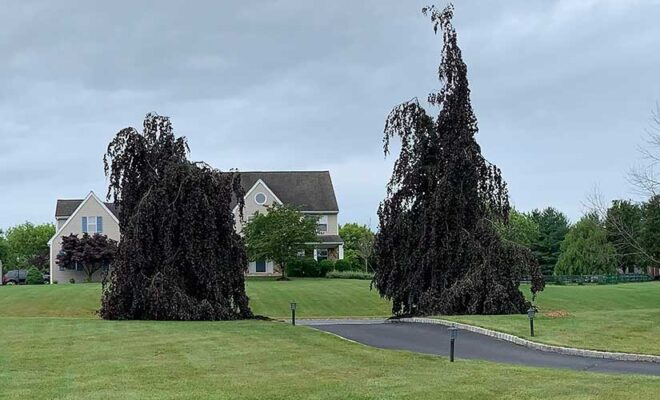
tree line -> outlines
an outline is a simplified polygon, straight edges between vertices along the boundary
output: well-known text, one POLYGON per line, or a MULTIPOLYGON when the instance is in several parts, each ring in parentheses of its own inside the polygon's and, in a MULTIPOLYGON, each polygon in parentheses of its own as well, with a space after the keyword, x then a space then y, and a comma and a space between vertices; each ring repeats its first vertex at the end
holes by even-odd
POLYGON ((565 214, 554 208, 550 207, 525 213, 512 209, 508 225, 498 224, 500 235, 506 240, 517 243, 531 250, 539 263, 543 275, 575 275, 633 273, 645 273, 649 267, 658 267, 660 256, 660 196, 654 196, 647 201, 637 202, 630 200, 614 200, 608 208, 594 208, 581 217, 576 223, 571 224, 565 214))

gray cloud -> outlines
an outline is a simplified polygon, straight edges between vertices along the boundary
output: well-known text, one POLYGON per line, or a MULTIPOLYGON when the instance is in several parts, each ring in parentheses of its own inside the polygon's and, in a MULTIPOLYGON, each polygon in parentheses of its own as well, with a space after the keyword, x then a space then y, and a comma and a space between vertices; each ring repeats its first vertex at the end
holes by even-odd
MULTIPOLYGON (((145 113, 152 110, 172 117, 177 132, 188 137, 194 160, 205 160, 221 169, 331 169, 344 220, 376 223, 375 214, 394 160, 382 158, 381 138, 384 119, 391 107, 414 96, 423 97, 438 86, 436 74, 440 43, 419 11, 426 2, 385 1, 351 2, 264 1, 260 2, 80 2, 13 1, 5 3, 0 18, 0 54, 4 55, 0 68, 0 228, 26 220, 51 221, 56 197, 82 197, 90 190, 105 194, 101 157, 113 133, 128 125, 139 127, 145 113)), ((457 1, 455 23, 469 71, 474 107, 480 122, 479 140, 487 157, 502 168, 515 205, 524 210, 553 204, 577 219, 582 209, 581 201, 596 183, 608 197, 630 197, 624 174, 638 158, 636 150, 660 91, 657 68, 660 63, 659 1, 521 1, 499 2, 457 1)))

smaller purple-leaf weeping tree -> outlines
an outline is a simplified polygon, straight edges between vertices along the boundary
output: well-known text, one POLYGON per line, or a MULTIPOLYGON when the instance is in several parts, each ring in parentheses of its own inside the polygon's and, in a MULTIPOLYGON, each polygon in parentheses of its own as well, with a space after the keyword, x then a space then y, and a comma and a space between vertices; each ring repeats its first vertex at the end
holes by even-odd
POLYGON ((506 184, 499 169, 484 158, 476 140, 477 120, 471 107, 466 65, 462 59, 455 30, 452 25, 453 5, 441 10, 428 6, 422 10, 431 20, 435 32, 441 31, 444 44, 439 72, 442 88, 428 96, 428 102, 441 110, 435 119, 414 99, 395 107, 386 120, 384 143, 385 155, 389 152, 391 138, 398 137, 401 141, 401 149, 387 188, 387 194, 378 211, 380 228, 376 238, 374 254, 377 259, 373 284, 382 296, 392 301, 394 315, 465 314, 490 314, 523 313, 529 305, 519 288, 521 276, 530 276, 532 295, 543 289, 544 283, 538 264, 530 250, 500 238, 494 224, 507 223, 510 209, 506 184))
MULTIPOLYGON (((117 242, 104 235, 96 233, 92 235, 85 233, 80 237, 75 234, 62 237, 61 250, 57 256, 56 261, 58 265, 68 269, 76 269, 80 266, 87 276, 87 282, 91 282, 95 273, 99 271, 104 271, 107 273, 109 267, 113 261, 117 251, 117 242)), ((106 273, 102 278, 105 279, 106 273)))
POLYGON ((185 137, 176 137, 169 118, 150 113, 145 118, 142 133, 131 127, 119 131, 109 145, 104 160, 106 174, 109 180, 108 198, 113 199, 118 210, 121 235, 117 256, 112 266, 109 284, 104 288, 100 315, 105 319, 160 320, 232 320, 253 317, 245 290, 245 273, 248 263, 243 239, 235 232, 234 199, 241 217, 244 203, 240 177, 236 172, 221 172, 202 163, 188 161, 189 150, 185 137))

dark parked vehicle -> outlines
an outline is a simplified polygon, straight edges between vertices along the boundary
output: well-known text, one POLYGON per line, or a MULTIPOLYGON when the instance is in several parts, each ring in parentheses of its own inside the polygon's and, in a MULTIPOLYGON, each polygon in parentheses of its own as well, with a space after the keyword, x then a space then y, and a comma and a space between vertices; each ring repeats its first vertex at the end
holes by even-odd
MULTIPOLYGON (((18 270, 12 270, 8 271, 2 278, 2 285, 7 285, 26 284, 27 280, 28 270, 24 269, 18 270)), ((43 282, 47 284, 50 283, 50 277, 49 273, 42 274, 43 282)))
POLYGON ((2 285, 8 285, 25 284, 26 282, 28 270, 24 269, 19 270, 13 270, 7 271, 7 273, 3 276, 2 281, 2 285))

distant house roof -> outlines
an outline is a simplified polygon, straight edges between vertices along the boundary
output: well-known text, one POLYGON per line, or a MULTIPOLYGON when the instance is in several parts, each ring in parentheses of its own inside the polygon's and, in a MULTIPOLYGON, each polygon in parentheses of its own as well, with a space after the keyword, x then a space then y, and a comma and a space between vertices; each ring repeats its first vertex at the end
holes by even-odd
MULTIPOLYGON (((268 187, 283 203, 295 206, 302 211, 320 211, 339 212, 338 205, 329 171, 249 171, 240 173, 242 189, 247 193, 260 178, 268 187)), ((233 201, 232 208, 236 205, 236 200, 233 201)))
MULTIPOLYGON (((66 218, 70 217, 73 213, 80 205, 85 199, 58 199, 56 205, 55 218, 66 218)), ((118 218, 118 214, 114 203, 104 203, 108 209, 114 216, 118 218)))

